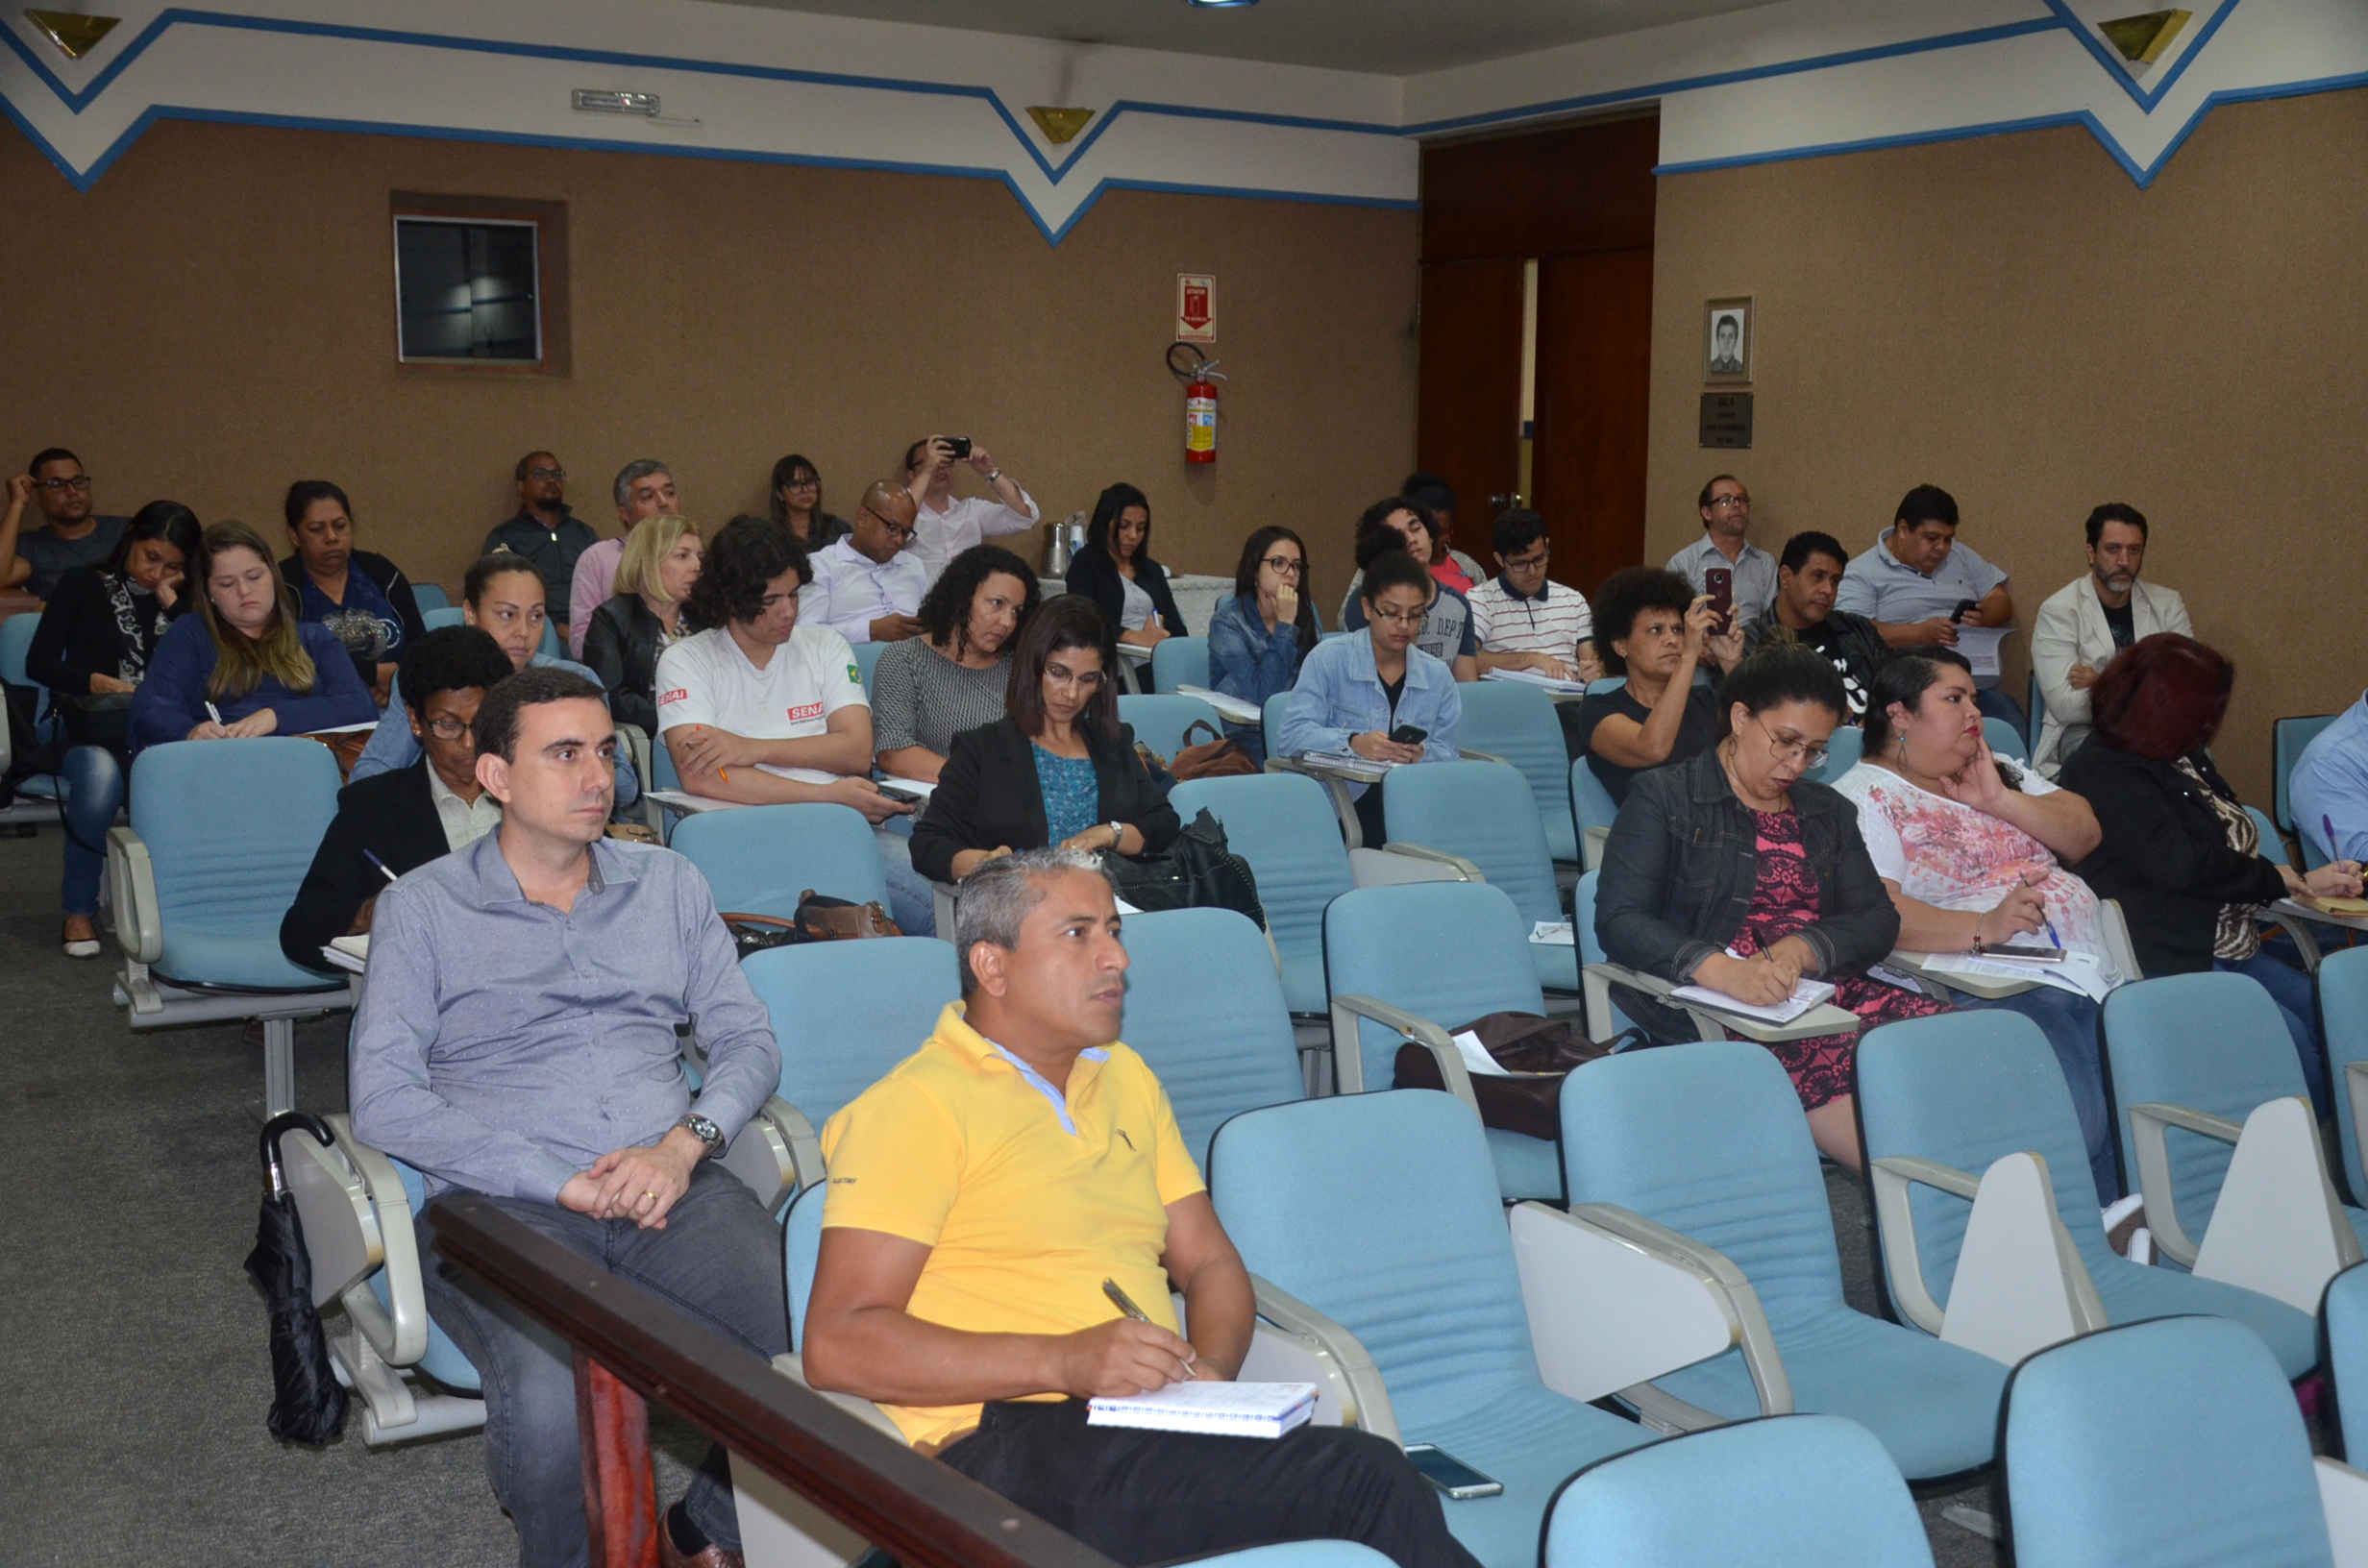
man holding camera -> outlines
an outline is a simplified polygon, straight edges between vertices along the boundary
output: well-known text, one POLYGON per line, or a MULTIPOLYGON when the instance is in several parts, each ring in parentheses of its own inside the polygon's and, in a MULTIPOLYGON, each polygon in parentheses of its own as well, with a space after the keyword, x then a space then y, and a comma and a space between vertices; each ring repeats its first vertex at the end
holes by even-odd
POLYGON ((984 448, 974 445, 970 437, 933 435, 913 444, 905 457, 906 484, 919 506, 910 551, 926 569, 926 584, 933 585, 952 557, 991 537, 1025 531, 1042 520, 1039 506, 1015 480, 1006 476, 984 448), (954 465, 965 463, 988 481, 993 496, 956 498, 951 491, 954 465))

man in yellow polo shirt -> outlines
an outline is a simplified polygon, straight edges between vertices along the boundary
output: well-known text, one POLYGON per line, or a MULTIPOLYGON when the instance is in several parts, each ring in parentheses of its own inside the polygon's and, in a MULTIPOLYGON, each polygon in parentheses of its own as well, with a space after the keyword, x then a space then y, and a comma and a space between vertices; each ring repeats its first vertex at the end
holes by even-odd
POLYGON ((1117 1036, 1128 966, 1111 887, 1091 855, 1054 848, 999 857, 966 879, 957 921, 965 1000, 948 1008, 924 1047, 829 1121, 822 1135, 829 1184, 817 1274, 804 1326, 803 1369, 813 1385, 878 1401, 913 1445, 1129 1566, 1278 1541, 1335 1537, 1368 1543, 1406 1568, 1478 1568, 1447 1531, 1437 1495, 1389 1441, 1343 1429, 1303 1427, 1277 1440, 1088 1427, 1086 1398, 1144 1393, 1188 1378, 1230 1379, 1248 1348, 1255 1309, 1246 1270, 1218 1219, 1156 1076, 1117 1036), (1101 1287, 1113 1280, 1154 1322, 1121 1316, 1101 1287), (1170 1290, 1183 1294, 1191 1337, 1178 1334, 1170 1290))

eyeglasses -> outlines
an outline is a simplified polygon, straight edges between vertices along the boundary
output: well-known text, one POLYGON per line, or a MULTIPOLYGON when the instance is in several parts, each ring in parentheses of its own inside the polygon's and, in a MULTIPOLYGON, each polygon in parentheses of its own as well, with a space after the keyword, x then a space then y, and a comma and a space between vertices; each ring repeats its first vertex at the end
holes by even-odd
POLYGON ((1710 503, 1713 508, 1723 507, 1749 507, 1750 500, 1747 494, 1737 493, 1714 497, 1710 503))
POLYGON ((1550 550, 1541 549, 1535 552, 1501 561, 1502 567, 1507 573, 1517 572, 1524 574, 1542 570, 1548 564, 1550 550))
POLYGON ((1304 570, 1304 563, 1298 559, 1277 555, 1263 558, 1262 564, 1274 572, 1279 576, 1297 576, 1304 570))
POLYGON ((54 494, 69 491, 87 492, 91 487, 91 476, 84 474, 68 478, 40 478, 36 481, 37 487, 54 494))
POLYGON ((818 476, 806 475, 792 477, 784 482, 783 488, 792 490, 818 489, 820 482, 818 476))
POLYGON ((1056 667, 1047 667, 1044 678, 1048 685, 1065 688, 1077 688, 1090 692, 1098 690, 1105 682, 1105 674, 1100 671, 1073 673, 1056 667))
POLYGON ((1419 626, 1428 611, 1419 609, 1408 613, 1375 608, 1369 612, 1370 619, 1400 626, 1419 626))
POLYGON ((1780 762, 1798 759, 1804 762, 1807 768, 1813 770, 1824 764, 1828 759, 1830 752, 1828 747, 1799 740, 1788 741, 1779 738, 1755 715, 1753 721, 1768 738, 1773 757, 1780 762))
POLYGON ((435 738, 447 742, 456 741, 474 732, 473 723, 440 717, 430 721, 427 727, 435 738))
POLYGON ((552 467, 536 467, 529 470, 528 478, 538 480, 564 480, 567 473, 563 468, 552 467))

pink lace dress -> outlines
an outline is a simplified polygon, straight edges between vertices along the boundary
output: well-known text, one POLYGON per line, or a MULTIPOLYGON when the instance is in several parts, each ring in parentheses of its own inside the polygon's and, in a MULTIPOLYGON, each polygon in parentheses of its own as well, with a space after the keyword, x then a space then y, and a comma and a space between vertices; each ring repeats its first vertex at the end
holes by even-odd
MULTIPOLYGON (((1753 900, 1742 930, 1730 944, 1735 952, 1749 958, 1818 920, 1820 914, 1817 879, 1806 859, 1797 813, 1788 810, 1779 813, 1754 812, 1759 867, 1753 900)), ((1856 1036, 1844 1034, 1769 1043, 1767 1047, 1786 1067, 1805 1110, 1812 1110, 1851 1093, 1856 1036)), ((1861 1017, 1867 1026, 1945 1012, 1947 1007, 1927 997, 1859 973, 1830 977, 1838 987, 1834 1004, 1861 1017)))

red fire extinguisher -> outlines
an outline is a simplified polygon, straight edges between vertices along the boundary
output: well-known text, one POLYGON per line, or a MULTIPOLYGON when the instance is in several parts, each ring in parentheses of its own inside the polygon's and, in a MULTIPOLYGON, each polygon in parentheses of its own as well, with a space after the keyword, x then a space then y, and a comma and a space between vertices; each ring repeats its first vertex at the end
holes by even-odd
POLYGON ((1185 461, 1192 463, 1213 463, 1217 460, 1218 381, 1226 379, 1215 370, 1216 361, 1206 359, 1194 345, 1179 341, 1172 345, 1168 356, 1169 367, 1184 383, 1185 404, 1185 461), (1176 350, 1183 350, 1191 355, 1191 363, 1178 365, 1176 350))

